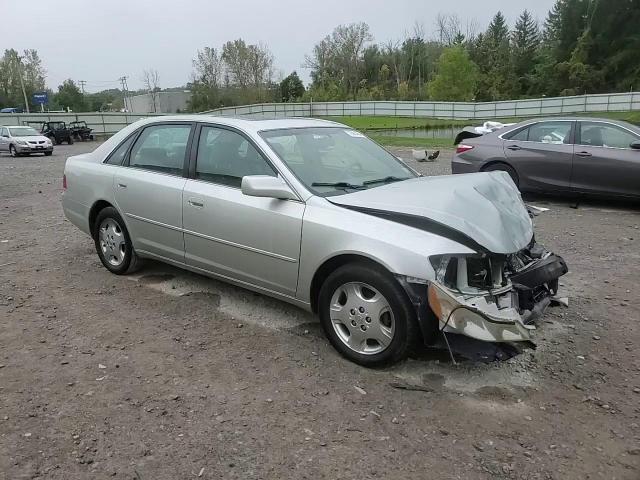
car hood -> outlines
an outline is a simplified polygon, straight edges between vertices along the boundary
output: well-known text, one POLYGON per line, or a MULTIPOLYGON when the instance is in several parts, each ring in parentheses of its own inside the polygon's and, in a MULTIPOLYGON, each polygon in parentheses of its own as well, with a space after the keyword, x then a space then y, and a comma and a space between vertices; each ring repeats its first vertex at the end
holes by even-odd
POLYGON ((445 236, 477 250, 501 254, 514 253, 526 247, 534 237, 532 223, 518 190, 507 172, 492 172, 416 178, 330 198, 331 203, 398 222, 445 236))
POLYGON ((42 135, 37 135, 39 136, 17 136, 11 137, 16 140, 27 141, 27 142, 32 141, 45 141, 49 140, 48 138, 42 135))

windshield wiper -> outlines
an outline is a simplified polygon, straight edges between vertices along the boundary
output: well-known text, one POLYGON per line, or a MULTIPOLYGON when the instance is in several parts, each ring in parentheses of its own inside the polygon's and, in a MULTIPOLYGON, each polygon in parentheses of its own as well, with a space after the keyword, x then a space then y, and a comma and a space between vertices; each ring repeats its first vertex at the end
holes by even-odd
POLYGON ((334 187, 348 189, 362 189, 366 187, 363 185, 352 184, 347 182, 314 182, 310 185, 313 186, 334 187))
POLYGON ((378 183, 389 183, 401 181, 406 180, 412 178, 410 177, 402 177, 388 176, 383 178, 365 181, 364 180, 363 185, 368 185, 378 183))

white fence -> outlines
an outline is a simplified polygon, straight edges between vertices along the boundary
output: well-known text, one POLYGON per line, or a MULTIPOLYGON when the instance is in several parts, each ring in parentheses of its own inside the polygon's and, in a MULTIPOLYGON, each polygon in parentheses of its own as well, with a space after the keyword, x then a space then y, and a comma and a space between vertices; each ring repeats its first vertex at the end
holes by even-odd
POLYGON ((584 113, 591 112, 623 111, 640 110, 640 92, 546 98, 492 102, 422 102, 388 101, 324 102, 302 103, 269 103, 216 109, 205 113, 214 115, 227 116, 284 117, 375 116, 416 117, 446 119, 484 119, 584 113))
MULTIPOLYGON (((526 117, 597 112, 640 110, 640 92, 605 94, 490 102, 420 102, 386 101, 330 102, 296 103, 271 103, 222 108, 203 113, 219 116, 246 116, 262 118, 289 117, 370 116, 421 117, 428 118, 468 120, 480 120, 515 117, 526 117)), ((0 114, 0 125, 40 124, 45 121, 64 121, 68 123, 77 120, 84 120, 96 135, 112 135, 125 126, 142 118, 153 116, 155 114, 97 113, 42 113, 20 114, 0 114)))

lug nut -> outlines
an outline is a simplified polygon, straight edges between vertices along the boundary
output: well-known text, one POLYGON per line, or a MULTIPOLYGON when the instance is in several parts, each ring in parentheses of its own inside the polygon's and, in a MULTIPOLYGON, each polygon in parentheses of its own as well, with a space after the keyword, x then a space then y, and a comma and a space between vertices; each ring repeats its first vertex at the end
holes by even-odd
POLYGON ((365 321, 368 323, 371 323, 371 319, 370 317, 366 317, 365 321))
POLYGON ((366 331, 367 329, 366 325, 361 325, 361 327, 360 327, 362 331, 366 331))
POLYGON ((357 326, 357 324, 355 320, 352 320, 351 322, 352 326, 355 326, 353 327, 357 326))
POLYGON ((359 309, 360 313, 364 313, 365 311, 365 309, 363 307, 359 307, 359 309))
POLYGON ((355 315, 356 313, 355 309, 351 309, 350 312, 351 315, 355 315))

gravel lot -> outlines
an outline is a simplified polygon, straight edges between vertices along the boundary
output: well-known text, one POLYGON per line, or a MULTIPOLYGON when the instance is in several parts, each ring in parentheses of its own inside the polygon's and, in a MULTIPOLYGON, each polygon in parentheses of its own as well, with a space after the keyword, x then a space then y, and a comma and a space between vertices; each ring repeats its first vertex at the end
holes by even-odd
MULTIPOLYGON (((570 298, 569 308, 550 308, 535 337, 538 348, 503 362, 452 364, 441 351, 429 351, 389 370, 365 370, 340 358, 326 342, 315 319, 292 306, 153 262, 133 277, 111 276, 100 264, 90 240, 64 219, 59 201, 65 157, 95 148, 95 143, 57 147, 53 157, 14 158, 0 155, 0 479, 125 479, 142 480, 202 478, 275 479, 429 478, 448 479, 640 479, 640 358, 639 353, 640 206, 587 201, 574 210, 572 200, 534 199, 534 203, 552 209, 536 218, 538 240, 567 259, 571 272, 562 279, 563 293, 570 298), (421 387, 423 391, 401 390, 391 386, 397 382, 421 387)), ((443 152, 437 163, 416 165, 425 174, 447 174, 451 152, 443 152)), ((409 149, 397 149, 398 155, 407 156, 409 149)))

